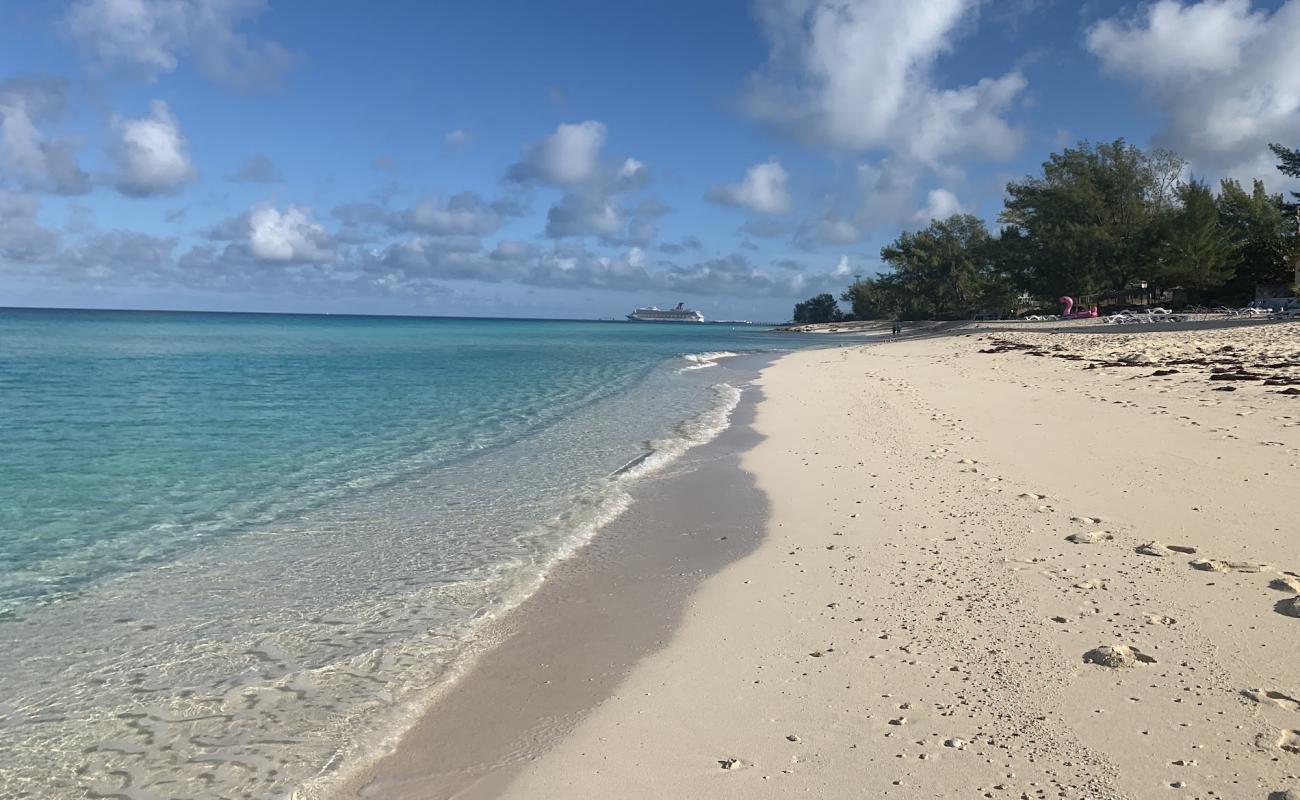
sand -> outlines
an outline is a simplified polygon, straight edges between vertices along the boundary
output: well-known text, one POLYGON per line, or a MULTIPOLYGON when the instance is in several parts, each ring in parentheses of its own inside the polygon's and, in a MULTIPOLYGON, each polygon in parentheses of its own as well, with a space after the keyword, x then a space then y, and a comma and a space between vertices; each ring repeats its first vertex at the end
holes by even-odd
POLYGON ((865 797, 1265 797, 1300 785, 1300 622, 1281 610, 1292 596, 1269 583, 1300 571, 1300 400, 1260 381, 1237 381, 1238 392, 1216 392, 1210 369, 1299 360, 1300 325, 1272 325, 1211 332, 1092 335, 987 334, 792 354, 766 371, 755 426, 766 438, 742 459, 771 505, 766 538, 757 550, 702 584, 670 643, 638 664, 613 695, 520 775, 503 796, 512 798, 865 797), (1033 357, 1020 350, 981 354, 996 336, 1086 360, 1033 357), (1146 377, 1169 360, 1230 355, 1238 364, 1180 365, 1176 374, 1146 377), (1259 571, 1204 571, 1190 565, 1197 558, 1264 565, 1259 571), (1148 356, 1142 367, 1087 367, 1114 354, 1148 356), (1136 550, 1155 541, 1166 551, 1150 557, 1136 550), (1084 656, 1101 647, 1111 656, 1089 664, 1084 656))
MULTIPOLYGON (((1284 393, 1300 375, 1300 324, 1270 324, 1219 330, 1052 334, 994 331, 793 353, 764 371, 753 427, 763 438, 739 459, 769 504, 763 537, 747 553, 689 589, 671 635, 639 656, 600 700, 528 757, 491 796, 534 798, 1166 797, 1269 798, 1300 787, 1300 508, 1300 397, 1284 393)), ((527 683, 537 677, 525 667, 513 678, 527 683)))

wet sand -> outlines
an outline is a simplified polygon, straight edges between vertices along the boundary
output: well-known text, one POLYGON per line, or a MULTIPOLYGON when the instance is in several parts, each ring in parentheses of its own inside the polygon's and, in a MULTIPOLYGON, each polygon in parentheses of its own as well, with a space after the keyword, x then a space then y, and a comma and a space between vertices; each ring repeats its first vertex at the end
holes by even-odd
MULTIPOLYGON (((739 466, 739 456, 759 440, 751 425, 760 390, 749 388, 732 416, 732 425, 714 440, 692 451, 662 473, 635 486, 633 507, 569 560, 557 567, 540 590, 481 636, 482 657, 401 738, 391 754, 356 771, 330 788, 327 796, 339 798, 488 798, 498 796, 519 771, 569 732, 593 708, 610 696, 640 658, 667 643, 689 596, 702 580, 758 546, 767 502, 739 466)), ((748 357, 717 369, 720 381, 747 381, 768 358, 748 357)))

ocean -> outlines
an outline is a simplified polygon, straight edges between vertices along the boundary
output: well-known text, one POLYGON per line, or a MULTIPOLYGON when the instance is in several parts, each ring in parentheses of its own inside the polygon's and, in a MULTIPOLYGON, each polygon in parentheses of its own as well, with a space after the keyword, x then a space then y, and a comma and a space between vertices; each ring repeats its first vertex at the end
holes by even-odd
POLYGON ((453 680, 483 625, 527 597, 551 569, 627 507, 634 484, 723 429, 744 388, 723 366, 731 355, 792 349, 804 339, 745 326, 553 321, 0 309, 0 753, 0 797, 267 798, 302 793, 401 728, 432 687, 453 680))

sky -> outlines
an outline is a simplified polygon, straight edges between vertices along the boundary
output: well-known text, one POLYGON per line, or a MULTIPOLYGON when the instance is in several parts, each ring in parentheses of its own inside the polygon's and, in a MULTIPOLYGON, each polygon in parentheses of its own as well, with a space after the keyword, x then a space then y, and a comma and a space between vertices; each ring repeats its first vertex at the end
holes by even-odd
POLYGON ((786 320, 794 302, 880 271, 879 249, 900 234, 956 212, 976 214, 995 226, 1006 183, 1035 172, 1050 153, 1086 139, 1173 148, 1188 160, 1188 173, 1207 180, 1262 178, 1272 192, 1289 188, 1266 147, 1273 140, 1300 147, 1300 1, 922 0, 589 0, 359 3, 265 0, 0 0, 0 305, 573 318, 620 317, 639 305, 685 303, 713 319, 786 320))

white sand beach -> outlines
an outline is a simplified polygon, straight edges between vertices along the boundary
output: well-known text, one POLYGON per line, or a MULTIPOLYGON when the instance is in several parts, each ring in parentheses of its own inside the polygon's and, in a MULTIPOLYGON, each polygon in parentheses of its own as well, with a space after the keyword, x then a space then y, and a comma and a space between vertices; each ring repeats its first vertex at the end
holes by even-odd
POLYGON ((687 605, 683 622, 665 646, 640 661, 609 697, 511 782, 508 798, 883 797, 1292 797, 1300 788, 1300 643, 1300 560, 1300 398, 1284 394, 1286 377, 1300 379, 1300 324, 1208 331, 1061 335, 992 332, 787 355, 764 373, 755 427, 765 438, 742 459, 771 503, 766 535, 758 549, 705 581, 687 605), (1210 380, 1213 369, 1266 373, 1280 382, 1210 380))

